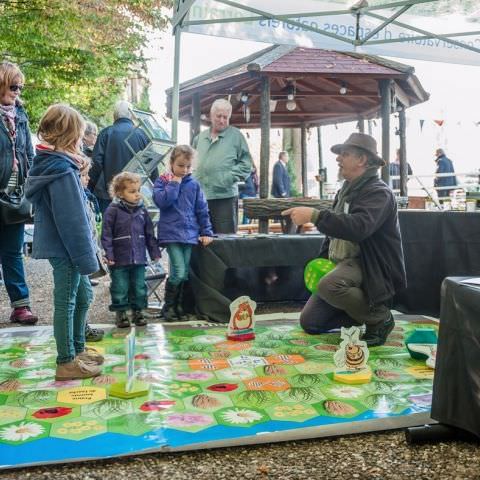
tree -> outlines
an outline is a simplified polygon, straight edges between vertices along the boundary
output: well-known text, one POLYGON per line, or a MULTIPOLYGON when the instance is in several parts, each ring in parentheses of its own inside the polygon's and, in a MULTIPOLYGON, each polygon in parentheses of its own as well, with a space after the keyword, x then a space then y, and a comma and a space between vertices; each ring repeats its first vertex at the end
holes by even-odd
POLYGON ((145 58, 142 50, 150 34, 155 30, 164 29, 167 24, 166 8, 171 6, 171 0, 16 0, 0 1, 0 50, 2 57, 19 64, 26 77, 26 88, 22 96, 26 104, 32 125, 35 126, 46 107, 55 102, 66 102, 77 108, 89 118, 101 125, 108 123, 111 107, 123 91, 126 79, 131 75, 145 71, 145 58))

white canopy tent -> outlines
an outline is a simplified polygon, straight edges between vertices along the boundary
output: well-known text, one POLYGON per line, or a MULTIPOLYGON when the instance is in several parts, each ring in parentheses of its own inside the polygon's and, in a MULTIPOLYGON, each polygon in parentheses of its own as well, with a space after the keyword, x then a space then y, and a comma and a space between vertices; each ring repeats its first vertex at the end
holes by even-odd
POLYGON ((175 37, 175 61, 172 106, 172 136, 175 141, 177 135, 180 49, 180 35, 182 31, 224 37, 258 41, 275 44, 285 44, 360 53, 473 65, 480 65, 480 2, 476 0, 408 0, 398 1, 376 0, 360 0, 352 5, 352 0, 280 0, 176 0, 173 21, 175 37))

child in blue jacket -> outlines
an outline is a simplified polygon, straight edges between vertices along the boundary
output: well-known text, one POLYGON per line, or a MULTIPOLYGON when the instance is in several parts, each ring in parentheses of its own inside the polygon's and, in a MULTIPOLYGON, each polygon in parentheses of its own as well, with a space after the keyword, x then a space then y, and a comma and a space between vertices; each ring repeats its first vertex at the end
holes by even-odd
POLYGON ((81 114, 67 105, 57 104, 50 106, 40 121, 38 135, 42 143, 38 148, 26 184, 26 196, 33 203, 35 212, 34 223, 33 258, 48 259, 53 268, 54 286, 54 315, 53 319, 54 335, 57 347, 56 381, 89 378, 100 374, 103 357, 91 349, 85 349, 85 324, 88 311, 93 295, 88 275, 99 270, 86 208, 85 195, 81 184, 79 171, 83 161, 80 150, 85 124, 81 114))
POLYGON ((160 245, 166 245, 170 263, 169 274, 165 289, 165 302, 162 313, 166 321, 177 321, 186 319, 182 306, 183 290, 184 283, 188 278, 190 259, 193 245, 200 243, 204 246, 209 245, 213 239, 213 233, 209 215, 207 202, 199 184, 191 175, 192 161, 196 153, 189 145, 179 145, 173 149, 170 159, 171 173, 163 175, 157 179, 154 185, 153 200, 160 210, 160 220, 158 224, 158 240, 160 245))

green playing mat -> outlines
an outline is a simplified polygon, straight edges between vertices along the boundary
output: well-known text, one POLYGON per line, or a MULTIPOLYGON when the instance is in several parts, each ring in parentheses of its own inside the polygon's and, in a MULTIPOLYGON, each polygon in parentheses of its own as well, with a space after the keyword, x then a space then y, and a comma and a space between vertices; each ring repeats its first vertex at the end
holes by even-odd
POLYGON ((257 323, 255 340, 248 342, 227 342, 225 326, 199 327, 164 327, 158 324, 137 331, 135 363, 136 377, 149 386, 148 394, 142 397, 126 400, 109 396, 109 385, 126 380, 125 349, 124 337, 129 331, 114 329, 108 331, 103 341, 94 345, 106 358, 101 376, 90 380, 55 382, 55 344, 49 327, 0 330, 0 456, 2 468, 54 462, 63 462, 149 452, 247 444, 396 428, 428 422, 430 409, 433 372, 421 361, 411 359, 404 345, 405 338, 415 327, 436 326, 435 322, 421 317, 400 316, 385 346, 370 349, 369 365, 373 372, 372 382, 364 385, 347 385, 333 381, 333 355, 341 340, 338 332, 311 336, 303 332, 294 321, 284 319, 278 313, 278 319, 257 323))

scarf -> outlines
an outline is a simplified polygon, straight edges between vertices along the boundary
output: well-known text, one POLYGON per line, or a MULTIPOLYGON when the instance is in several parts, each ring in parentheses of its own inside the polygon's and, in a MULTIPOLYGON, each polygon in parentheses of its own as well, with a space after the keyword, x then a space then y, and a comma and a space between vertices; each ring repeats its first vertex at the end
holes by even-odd
MULTIPOLYGON (((337 214, 341 214, 345 213, 345 205, 351 203, 356 197, 359 192, 363 187, 371 178, 378 177, 378 167, 369 167, 361 176, 356 178, 351 182, 345 181, 338 194, 337 204, 335 205, 334 212, 337 214)), ((354 258, 359 256, 360 249, 358 244, 346 240, 331 238, 329 249, 329 258, 336 263, 348 258, 354 258)))
POLYGON ((0 105, 0 113, 10 136, 12 140, 13 146, 13 162, 12 169, 15 173, 18 169, 18 164, 16 156, 15 147, 16 130, 16 126, 15 122, 17 111, 15 105, 0 105))

